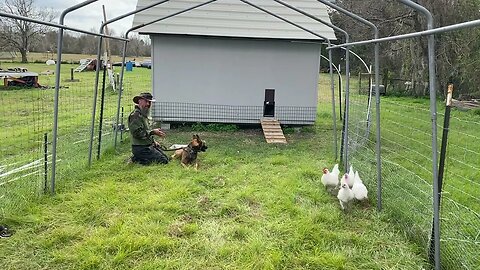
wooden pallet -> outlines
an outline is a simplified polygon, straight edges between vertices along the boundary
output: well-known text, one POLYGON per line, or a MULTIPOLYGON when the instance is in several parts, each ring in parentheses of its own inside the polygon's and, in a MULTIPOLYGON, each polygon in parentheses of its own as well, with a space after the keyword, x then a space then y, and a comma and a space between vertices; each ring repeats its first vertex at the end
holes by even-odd
POLYGON ((282 143, 286 144, 287 142, 282 130, 280 124, 277 119, 271 118, 263 118, 262 120, 261 118, 261 123, 264 135, 267 143, 282 143))

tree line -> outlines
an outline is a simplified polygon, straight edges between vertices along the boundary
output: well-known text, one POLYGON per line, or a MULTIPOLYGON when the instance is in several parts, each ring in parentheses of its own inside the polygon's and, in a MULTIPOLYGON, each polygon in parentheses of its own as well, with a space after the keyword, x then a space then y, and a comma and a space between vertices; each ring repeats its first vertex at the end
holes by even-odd
MULTIPOLYGON (((23 63, 28 62, 28 52, 40 52, 44 53, 57 51, 57 37, 58 29, 35 23, 3 17, 0 17, 0 52, 20 53, 23 63)), ((34 0, 4 0, 0 2, 0 11, 7 13, 23 16, 46 22, 52 22, 59 16, 55 11, 47 9, 41 9, 35 6, 34 0)), ((63 44, 63 53, 84 54, 97 54, 98 38, 92 35, 71 33, 66 31, 64 35, 63 44)), ((127 48, 127 56, 137 57, 144 56, 150 56, 150 43, 149 39, 144 39, 134 33, 130 38, 127 48)), ((116 40, 109 40, 109 47, 112 55, 121 55, 123 48, 123 42, 116 40)), ((110 29, 109 34, 115 36, 115 32, 110 29)), ((91 28, 90 32, 97 32, 99 31, 91 28)))
MULTIPOLYGON (((480 76, 476 75, 477 66, 480 62, 480 27, 435 35, 435 52, 437 79, 436 89, 439 94, 444 94, 448 82, 454 83, 457 94, 467 94, 480 98, 480 91, 476 88, 480 83, 480 76)), ((410 87, 403 89, 403 94, 417 96, 427 96, 429 91, 428 78, 428 54, 426 37, 419 37, 380 44, 382 84, 408 83, 410 87)), ((382 37, 421 31, 426 29, 426 21, 423 15, 394 0, 335 0, 336 4, 363 17, 377 25, 382 37)), ((22 62, 28 62, 27 51, 41 52, 56 51, 56 30, 42 25, 0 17, 0 51, 19 52, 22 56, 22 62)), ((417 0, 417 2, 431 11, 434 19, 434 28, 477 19, 480 18, 480 0, 417 0)), ((39 9, 35 7, 34 0, 3 0, 0 11, 29 17, 45 21, 52 21, 58 16, 51 10, 39 9)), ((331 17, 333 23, 348 32, 352 41, 364 40, 373 38, 372 30, 359 22, 332 10, 331 17)), ((65 33, 63 53, 96 54, 97 40, 94 36, 65 33)), ((137 36, 131 37, 126 55, 136 57, 150 56, 150 41, 137 36)), ((353 50, 369 63, 373 63, 373 45, 355 46, 353 50)), ((121 41, 110 40, 110 50, 112 55, 121 55, 122 45, 121 41)), ((336 33, 339 42, 345 42, 343 33, 336 33)))
MULTIPOLYGON (((97 54, 98 42, 98 37, 85 34, 78 35, 65 32, 63 40, 63 53, 80 54, 88 54, 93 55, 97 54)), ((139 57, 150 56, 151 53, 150 48, 150 39, 143 39, 137 34, 130 34, 126 55, 133 57, 139 57)), ((40 42, 35 43, 30 46, 30 52, 57 52, 57 31, 51 30, 40 36, 39 37, 40 42)), ((110 53, 113 55, 122 55, 124 41, 110 39, 108 42, 109 43, 110 53)), ((109 34, 113 36, 117 36, 114 31, 109 30, 109 34)), ((99 32, 92 29, 91 32, 99 32)))
MULTIPOLYGON (((472 96, 480 98, 480 92, 477 87, 480 83, 480 77, 477 73, 477 64, 480 64, 480 27, 435 35, 435 53, 437 80, 437 94, 444 95, 448 83, 454 83, 456 95, 472 96)), ((426 37, 419 37, 410 39, 381 43, 380 48, 380 59, 382 80, 384 84, 404 81, 409 83, 409 89, 403 89, 404 94, 418 96, 428 96, 428 54, 426 37)), ((336 4, 359 15, 377 25, 380 32, 379 37, 385 37, 426 30, 426 20, 423 15, 407 7, 396 0, 336 0, 336 4)), ((480 0, 417 0, 416 2, 425 7, 432 13, 435 28, 478 19, 480 14, 480 0)), ((331 16, 333 24, 348 31, 351 40, 356 41, 373 39, 373 32, 371 28, 333 10, 331 16)), ((366 46, 355 46, 353 49, 368 61, 373 64, 373 45, 366 46)), ((340 33, 335 33, 340 42, 344 42, 344 36, 340 33)))

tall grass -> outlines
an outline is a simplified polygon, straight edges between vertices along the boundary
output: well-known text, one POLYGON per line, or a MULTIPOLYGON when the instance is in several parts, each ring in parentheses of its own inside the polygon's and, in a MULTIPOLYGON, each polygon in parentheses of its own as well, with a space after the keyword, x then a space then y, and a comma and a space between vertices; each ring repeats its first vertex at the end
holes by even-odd
MULTIPOLYGON (((43 88, 18 89, 2 88, 0 99, 0 136, 2 140, 2 148, 0 152, 0 197, 2 201, 0 216, 15 212, 31 198, 39 196, 44 190, 45 185, 50 186, 51 150, 53 122, 54 87, 55 83, 54 75, 39 75, 39 83, 43 88), (47 134, 47 170, 44 169, 44 134, 47 134)), ((75 73, 76 83, 65 80, 70 78, 70 69, 77 65, 62 65, 61 83, 59 97, 57 164, 57 181, 62 181, 66 177, 84 170, 87 163, 89 146, 95 72, 89 72, 75 73)), ((118 94, 107 88, 105 93, 102 144, 104 148, 111 146, 113 142, 113 124, 115 120, 118 94)), ((130 110, 131 96, 139 90, 134 88, 132 82, 144 89, 150 84, 150 70, 137 68, 132 72, 126 72, 125 96, 122 100, 127 114, 130 110)), ((97 156, 99 128, 100 93, 99 95, 94 129, 93 159, 97 156)), ((40 72, 53 68, 44 64, 23 64, 29 71, 40 72)), ((4 68, 17 66, 15 64, 3 63, 4 68)), ((102 87, 100 78, 100 92, 102 87)))
MULTIPOLYGON (((345 214, 340 210, 336 199, 325 192, 320 182, 321 168, 332 163, 329 142, 321 138, 330 133, 328 119, 321 118, 312 132, 298 132, 287 135, 288 145, 270 145, 265 143, 260 128, 226 132, 203 131, 199 135, 208 141, 209 149, 200 155, 200 170, 185 169, 176 162, 165 165, 145 167, 123 163, 129 152, 128 142, 122 144, 122 154, 107 154, 89 170, 62 183, 56 197, 46 197, 26 211, 10 217, 7 222, 18 230, 14 237, 0 242, 0 246, 5 252, 1 260, 3 269, 57 268, 96 269, 295 269, 420 269, 425 265, 417 247, 408 243, 400 233, 379 219, 373 208, 357 205, 345 214)), ((191 138, 191 132, 171 130, 163 143, 186 142, 191 138)))
MULTIPOLYGON (((421 248, 407 240, 402 233, 380 218, 371 205, 354 205, 346 214, 340 210, 337 199, 325 192, 320 182, 321 168, 334 164, 331 143, 331 110, 328 103, 320 103, 317 123, 312 127, 293 129, 286 134, 289 145, 266 145, 260 129, 246 129, 213 127, 196 125, 195 131, 185 128, 169 131, 163 144, 187 143, 193 131, 208 141, 209 151, 200 154, 200 170, 186 169, 176 162, 163 166, 149 166, 127 165, 125 161, 130 154, 128 139, 121 142, 119 153, 107 146, 100 160, 90 168, 85 168, 86 152, 89 136, 92 83, 92 73, 78 74, 81 83, 62 90, 62 101, 71 100, 69 104, 62 104, 60 132, 57 195, 26 199, 24 194, 16 198, 8 193, 16 188, 10 184, 2 199, 15 200, 3 214, 3 222, 17 231, 12 238, 0 239, 0 269, 279 269, 421 269, 427 267, 421 248), (66 98, 70 91, 76 91, 70 99, 66 98)), ((130 104, 130 97, 149 86, 149 71, 137 69, 128 74, 124 104, 130 104)), ((114 108, 115 98, 106 99, 107 108, 114 108)), ((6 145, 13 144, 19 138, 7 137, 6 145)), ((324 85, 320 85, 320 93, 324 93, 324 85)), ((14 184, 27 182, 17 180, 14 184)), ((8 100, 16 99, 14 94, 8 100)), ((50 102, 43 107, 50 108, 50 102)))
MULTIPOLYGON (((390 222, 396 225, 428 253, 433 213, 433 193, 431 119, 428 99, 387 97, 382 99, 381 120, 381 150, 383 186, 382 193, 384 211, 390 222)), ((441 237, 442 269, 456 269, 460 266, 465 269, 475 269, 480 267, 480 262, 476 253, 479 246, 478 238, 480 233, 480 201, 478 197, 480 186, 476 180, 480 178, 480 146, 478 142, 480 126, 480 118, 473 113, 453 109, 449 133, 441 211, 441 237)), ((372 133, 364 144, 365 124, 361 118, 353 118, 351 133, 351 156, 354 167, 361 169, 369 186, 376 189, 377 179, 375 152, 375 137, 372 133)), ((366 97, 353 94, 352 99, 352 114, 362 114, 366 107, 366 97)), ((438 135, 437 145, 441 146, 444 104, 438 101, 437 127, 438 135)))

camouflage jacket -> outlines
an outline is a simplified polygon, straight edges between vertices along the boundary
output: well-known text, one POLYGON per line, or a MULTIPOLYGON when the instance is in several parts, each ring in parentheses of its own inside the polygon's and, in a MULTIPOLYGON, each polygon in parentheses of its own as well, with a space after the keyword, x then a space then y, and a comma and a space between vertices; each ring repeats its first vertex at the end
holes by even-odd
POLYGON ((131 145, 151 145, 154 141, 152 134, 152 130, 149 128, 147 116, 143 114, 138 106, 135 106, 135 110, 129 115, 128 120, 128 125, 131 136, 131 145))

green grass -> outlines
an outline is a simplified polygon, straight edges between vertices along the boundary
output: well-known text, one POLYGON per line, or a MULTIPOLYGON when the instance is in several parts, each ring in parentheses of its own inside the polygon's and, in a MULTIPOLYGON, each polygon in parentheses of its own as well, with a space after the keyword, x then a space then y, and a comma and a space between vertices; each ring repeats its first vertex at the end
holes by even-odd
MULTIPOLYGON (((337 200, 324 191, 320 182, 321 168, 332 165, 330 110, 327 106, 320 106, 317 125, 287 131, 288 145, 270 145, 265 143, 260 129, 243 129, 230 125, 196 125, 169 131, 164 144, 189 142, 193 131, 208 141, 208 152, 200 154, 201 170, 183 169, 177 161, 164 166, 143 167, 124 163, 129 155, 128 139, 122 143, 118 153, 111 150, 111 136, 107 135, 104 140, 106 149, 100 161, 95 161, 90 169, 85 168, 87 143, 71 143, 83 140, 88 140, 93 86, 93 73, 76 74, 81 83, 73 83, 61 91, 59 155, 56 196, 38 196, 42 183, 42 173, 1 186, 3 222, 16 231, 13 237, 0 240, 0 269, 7 269, 250 269, 420 269, 426 266, 421 249, 406 240, 403 234, 382 220, 372 206, 355 205, 347 214, 340 211, 337 200)), ((42 158, 41 144, 32 143, 30 138, 39 137, 51 128, 52 90, 35 90, 2 91, 2 123, 35 122, 37 117, 27 121, 19 115, 24 111, 43 110, 39 117, 43 122, 30 134, 27 127, 21 125, 1 134, 6 146, 12 145, 12 149, 34 149, 22 155, 27 160, 42 158), (21 104, 40 98, 33 109, 23 109, 13 105, 18 97, 23 99, 21 104)), ((127 73, 124 104, 131 104, 129 98, 140 89, 149 87, 149 70, 136 69, 131 73, 127 73)), ((111 117, 116 100, 114 94, 108 94, 106 104, 106 116, 111 117)), ((1 157, 19 162, 23 160, 11 150, 10 155, 1 157)), ((46 66, 30 65, 29 70, 40 71, 46 66)), ((68 77, 69 66, 65 66, 63 77, 68 77)), ((46 77, 41 77, 40 83, 49 84, 46 77)))
MULTIPOLYGON (((45 63, 47 60, 52 59, 56 61, 57 57, 56 53, 41 53, 31 52, 27 55, 29 63, 25 64, 21 63, 21 55, 18 53, 13 59, 14 63, 10 63, 13 61, 5 61, 2 63, 0 63, 0 67, 11 65, 18 66, 30 66, 30 63, 45 63)), ((77 64, 82 59, 95 59, 97 55, 79 54, 67 54, 63 53, 62 56, 62 62, 77 64)), ((111 60, 115 62, 121 62, 121 56, 111 55, 111 60)), ((141 61, 145 58, 151 58, 149 57, 137 57, 136 59, 141 61)), ((131 59, 132 61, 135 57, 127 57, 127 60, 131 59)))
MULTIPOLYGON (((432 178, 431 121, 428 99, 388 97, 383 99, 381 115, 383 199, 385 212, 389 220, 427 251, 432 223, 432 178)), ((476 269, 480 264, 476 251, 478 247, 480 201, 478 197, 480 186, 476 180, 480 178, 478 167, 480 163, 480 144, 478 143, 480 118, 472 113, 452 109, 452 116, 450 122, 442 201, 441 216, 442 269, 456 269, 460 265, 468 269, 476 269)), ((372 133, 369 143, 352 151, 351 162, 363 173, 367 183, 372 187, 376 186, 375 138, 372 133)), ((445 105, 438 101, 437 127, 438 137, 437 145, 440 150, 445 105)), ((365 98, 353 95, 353 114, 363 111, 365 106, 365 98)), ((353 116, 354 122, 352 130, 356 131, 356 127, 363 131, 363 124, 359 122, 362 118, 353 116)), ((350 138, 356 139, 354 131, 350 138)))
MULTIPOLYGON (((0 174, 8 173, 23 165, 30 164, 29 168, 2 177, 1 183, 9 182, 0 186, 0 196, 2 203, 0 210, 0 216, 7 215, 28 203, 30 198, 38 197, 42 192, 44 184, 43 170, 44 156, 44 134, 47 133, 48 151, 47 159, 51 164, 51 150, 53 123, 54 91, 55 79, 54 75, 39 75, 39 83, 46 88, 6 89, 0 89, 0 138, 2 138, 2 151, 0 151, 0 174)), ((76 65, 63 64, 62 68, 59 98, 57 161, 57 181, 63 181, 63 178, 85 170, 85 166, 88 160, 88 156, 95 72, 74 73, 79 82, 66 82, 65 79, 70 78, 70 69, 76 65)), ((141 89, 150 89, 150 70, 139 68, 135 68, 133 72, 125 72, 125 82, 124 97, 122 101, 126 115, 130 110, 132 102, 130 98, 141 89)), ((102 147, 106 148, 112 145, 112 126, 116 115, 117 93, 106 89, 105 97, 102 142, 102 147)), ((93 152, 93 158, 96 158, 98 142, 100 98, 97 99, 97 116, 95 120, 95 126, 93 152)), ((30 71, 41 72, 54 67, 43 64, 21 64, 30 71)), ((12 67, 17 65, 10 63, 2 63, 2 67, 12 67)), ((50 181, 50 171, 46 181, 50 181)), ((101 76, 99 90, 101 92, 101 76)))
MULTIPOLYGON (((327 118, 315 126, 315 132, 301 132, 288 135, 289 145, 267 145, 263 140, 261 130, 241 130, 234 132, 203 132, 199 135, 209 141, 209 150, 200 155, 200 170, 184 169, 176 161, 164 166, 125 165, 124 161, 128 155, 128 143, 122 144, 122 154, 107 154, 89 170, 62 183, 55 197, 44 197, 25 210, 9 217, 7 221, 17 231, 14 237, 0 241, 0 266, 4 269, 30 269, 35 268, 74 269, 421 269, 425 264, 418 248, 408 243, 402 235, 380 219, 372 208, 356 205, 346 214, 340 210, 336 199, 325 192, 320 183, 320 168, 331 164, 328 140, 319 140, 330 132, 327 118)), ((191 132, 171 130, 165 143, 182 142, 191 138, 191 132)))
MULTIPOLYGON (((31 175, 0 186, 1 214, 3 221, 16 230, 14 237, 0 240, 0 269, 13 269, 256 269, 416 269, 429 268, 425 261, 431 221, 431 158, 428 100, 387 97, 382 100, 382 159, 384 186, 383 192, 384 212, 380 215, 375 212, 376 172, 374 135, 351 152, 351 160, 370 189, 371 205, 355 205, 346 214, 340 211, 337 200, 324 191, 320 182, 321 168, 333 165, 331 111, 328 85, 320 84, 318 119, 314 127, 284 127, 289 145, 267 145, 260 129, 241 129, 234 125, 204 124, 187 125, 169 132, 164 144, 187 143, 193 133, 197 133, 208 142, 208 152, 200 154, 201 170, 184 169, 176 162, 163 166, 143 167, 124 163, 129 155, 128 139, 123 141, 118 152, 112 150, 111 124, 116 112, 117 93, 106 92, 102 159, 86 167, 90 129, 94 72, 76 73, 79 83, 62 82, 60 94, 57 193, 54 197, 41 195, 43 180, 42 166, 31 175)), ((34 159, 43 162, 43 132, 50 134, 52 126, 53 89, 1 91, 0 110, 2 148, 0 174, 34 159)), ((458 160, 473 166, 480 163, 470 157, 480 152, 479 145, 469 134, 478 135, 479 116, 473 112, 454 111, 451 132, 444 197, 460 202, 475 210, 479 207, 475 200, 465 194, 465 179, 478 179, 479 172, 458 164, 458 160)), ((451 238, 471 240, 477 236, 478 220, 473 214, 444 199, 442 231, 444 269, 453 269, 463 263, 471 268, 480 265, 475 255, 476 245, 454 242, 451 238)), ((132 95, 150 88, 150 70, 135 69, 127 73, 124 99, 125 113, 130 113, 132 95)), ((352 92, 351 140, 358 140, 364 134, 365 96, 352 92)), ((40 76, 40 84, 53 86, 53 76, 40 76)), ((29 71, 44 71, 48 66, 28 64, 29 71)), ((68 78, 71 65, 63 65, 62 79, 68 78)), ((6 177, 11 180, 19 177, 23 172, 6 177)), ((98 116, 94 136, 98 136, 98 116)), ((477 194, 474 186, 467 194, 477 194)))

